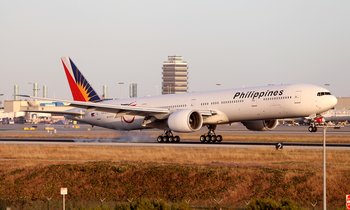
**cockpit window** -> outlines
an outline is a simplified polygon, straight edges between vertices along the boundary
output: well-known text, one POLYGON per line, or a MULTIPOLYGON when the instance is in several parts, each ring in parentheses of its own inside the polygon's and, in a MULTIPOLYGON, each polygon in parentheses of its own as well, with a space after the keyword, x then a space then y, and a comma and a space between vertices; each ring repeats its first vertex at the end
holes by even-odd
POLYGON ((318 91, 317 96, 330 95, 332 94, 329 92, 319 92, 318 91))

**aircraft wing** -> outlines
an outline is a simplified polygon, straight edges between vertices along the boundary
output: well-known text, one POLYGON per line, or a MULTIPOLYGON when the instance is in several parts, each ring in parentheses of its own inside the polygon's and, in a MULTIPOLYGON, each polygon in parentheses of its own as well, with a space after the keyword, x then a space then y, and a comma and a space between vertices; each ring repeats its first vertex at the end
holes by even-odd
MULTIPOLYGON (((70 107, 71 106, 88 110, 84 113, 75 113, 71 112, 69 113, 65 113, 65 114, 82 115, 89 112, 96 111, 106 112, 110 113, 126 115, 152 116, 157 115, 167 115, 171 113, 172 112, 168 109, 158 108, 147 107, 135 106, 130 106, 118 105, 108 104, 101 102, 96 103, 90 102, 75 101, 58 99, 45 98, 39 97, 35 97, 27 95, 17 95, 17 96, 36 99, 42 100, 57 101, 66 103, 70 103, 70 107)), ((47 111, 47 113, 52 113, 54 112, 47 111)), ((37 111, 33 111, 31 112, 35 112, 37 111)))

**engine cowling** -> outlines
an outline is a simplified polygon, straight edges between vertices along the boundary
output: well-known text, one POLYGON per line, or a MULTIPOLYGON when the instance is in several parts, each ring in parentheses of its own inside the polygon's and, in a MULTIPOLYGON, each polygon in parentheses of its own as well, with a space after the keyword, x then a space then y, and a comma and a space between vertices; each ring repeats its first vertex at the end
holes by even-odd
POLYGON ((276 128, 278 124, 278 120, 276 119, 272 119, 274 120, 266 120, 248 121, 242 122, 242 123, 247 129, 255 131, 261 131, 272 130, 276 128))
POLYGON ((167 122, 168 126, 172 131, 179 132, 193 132, 197 131, 202 127, 203 121, 202 115, 198 112, 193 110, 181 110, 173 113, 169 116, 167 122))

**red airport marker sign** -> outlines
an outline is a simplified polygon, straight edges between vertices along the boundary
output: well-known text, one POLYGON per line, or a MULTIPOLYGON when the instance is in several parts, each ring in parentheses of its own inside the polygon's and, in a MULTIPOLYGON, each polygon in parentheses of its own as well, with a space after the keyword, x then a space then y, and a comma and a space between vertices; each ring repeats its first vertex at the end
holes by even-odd
POLYGON ((350 209, 350 195, 346 195, 346 203, 347 209, 350 209))
POLYGON ((67 188, 61 188, 61 195, 67 195, 67 188))
POLYGON ((61 195, 63 195, 63 210, 65 210, 65 194, 66 196, 68 191, 67 188, 61 188, 61 195))

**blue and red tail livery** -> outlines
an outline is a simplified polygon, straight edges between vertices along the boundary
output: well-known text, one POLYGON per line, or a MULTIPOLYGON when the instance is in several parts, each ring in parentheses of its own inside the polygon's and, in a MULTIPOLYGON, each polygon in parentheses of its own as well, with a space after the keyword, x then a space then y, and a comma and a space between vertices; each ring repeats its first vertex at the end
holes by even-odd
POLYGON ((101 101, 100 97, 97 94, 83 75, 75 65, 72 60, 68 57, 63 57, 61 58, 67 78, 72 94, 73 98, 75 101, 96 102, 101 101))

